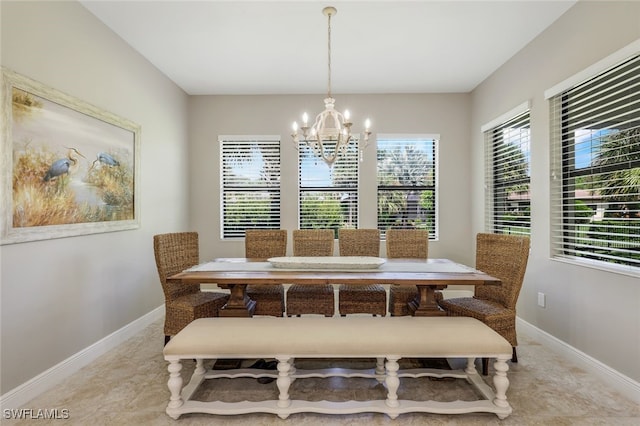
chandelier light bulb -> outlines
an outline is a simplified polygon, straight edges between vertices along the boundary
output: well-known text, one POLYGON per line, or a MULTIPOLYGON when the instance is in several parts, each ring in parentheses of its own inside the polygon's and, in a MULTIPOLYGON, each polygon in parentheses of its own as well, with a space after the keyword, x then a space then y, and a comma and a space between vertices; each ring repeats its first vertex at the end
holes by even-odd
POLYGON ((350 117, 350 113, 349 110, 345 110, 344 113, 344 117, 345 121, 349 121, 350 117))
POLYGON ((304 127, 305 126, 307 126, 308 122, 308 114, 305 112, 304 111, 302 118, 304 127))
POLYGON ((297 133, 298 129, 298 123, 294 121, 292 127, 294 134, 297 133))

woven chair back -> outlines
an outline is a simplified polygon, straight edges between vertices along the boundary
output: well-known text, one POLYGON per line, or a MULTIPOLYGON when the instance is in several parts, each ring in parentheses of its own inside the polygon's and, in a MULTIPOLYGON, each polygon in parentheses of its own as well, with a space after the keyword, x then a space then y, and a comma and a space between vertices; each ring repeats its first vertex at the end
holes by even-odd
POLYGON ((182 232, 178 233, 157 234, 153 238, 155 259, 158 273, 163 289, 164 295, 167 302, 171 301, 181 296, 200 291, 200 286, 198 283, 187 285, 180 283, 168 283, 167 278, 199 263, 199 245, 198 234, 195 232, 182 232))
POLYGON ((423 229, 388 229, 386 232, 386 248, 387 258, 421 258, 426 259, 428 256, 428 231, 423 229))
POLYGON ((334 231, 330 229, 307 229, 303 230, 293 230, 293 256, 332 256, 334 249, 334 231))
POLYGON ((340 256, 366 256, 379 257, 380 253, 380 233, 378 229, 339 229, 339 252, 340 256))
POLYGON ((528 237, 515 235, 478 233, 476 241, 476 268, 503 281, 501 286, 493 286, 489 285, 475 287, 475 297, 495 301, 510 309, 515 310, 516 303, 521 289, 528 261, 530 241, 528 237))
POLYGON ((274 230, 248 229, 245 232, 245 257, 248 258, 265 260, 272 257, 281 257, 286 255, 287 239, 287 230, 274 230))

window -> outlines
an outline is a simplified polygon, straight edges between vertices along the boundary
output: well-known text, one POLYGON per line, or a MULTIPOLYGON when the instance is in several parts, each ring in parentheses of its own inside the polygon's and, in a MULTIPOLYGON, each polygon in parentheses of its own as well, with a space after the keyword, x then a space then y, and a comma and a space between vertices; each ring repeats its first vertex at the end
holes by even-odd
POLYGON ((484 131, 485 139, 485 182, 487 190, 486 195, 486 228, 488 232, 510 234, 523 234, 528 235, 530 231, 530 116, 527 103, 526 110, 507 120, 500 120, 499 124, 484 131))
POLYGON ((552 168, 553 248, 555 257, 586 261, 593 265, 608 265, 608 269, 627 271, 637 274, 640 266, 640 56, 637 49, 634 56, 609 67, 601 73, 550 96, 553 152, 552 168))
POLYGON ((358 222, 358 185, 359 159, 358 140, 350 143, 345 153, 330 167, 321 159, 315 156, 312 150, 302 141, 299 146, 299 229, 327 228, 336 230, 340 228, 357 228, 358 222))
POLYGON ((437 137, 429 136, 394 136, 378 135, 377 142, 377 166, 378 228, 383 236, 387 228, 413 228, 428 229, 430 239, 437 239, 438 233, 436 209, 437 205, 437 137))
POLYGON ((279 137, 233 137, 220 137, 221 153, 221 233, 223 239, 243 237, 245 228, 280 229, 280 146, 279 137))

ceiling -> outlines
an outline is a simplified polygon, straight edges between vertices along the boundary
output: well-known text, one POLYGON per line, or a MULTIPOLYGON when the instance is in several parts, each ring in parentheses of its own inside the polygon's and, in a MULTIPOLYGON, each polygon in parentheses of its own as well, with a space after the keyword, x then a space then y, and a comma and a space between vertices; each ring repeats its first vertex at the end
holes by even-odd
POLYGON ((332 92, 337 93, 434 93, 469 92, 532 40, 574 4, 576 0, 446 1, 202 1, 113 1, 83 0, 85 7, 188 94, 326 94, 328 72, 327 49, 327 18, 321 13, 324 6, 335 6, 338 12, 331 20, 331 44, 332 92))

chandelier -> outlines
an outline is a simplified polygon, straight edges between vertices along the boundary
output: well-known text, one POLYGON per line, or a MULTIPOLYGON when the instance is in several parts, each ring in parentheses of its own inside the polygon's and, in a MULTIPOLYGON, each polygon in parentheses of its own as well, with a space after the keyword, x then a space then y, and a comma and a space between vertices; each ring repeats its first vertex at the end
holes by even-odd
MULTIPOLYGON (((349 111, 345 109, 344 114, 335 109, 335 101, 331 93, 331 17, 337 13, 336 7, 325 7, 322 12, 328 19, 328 93, 324 101, 326 109, 317 115, 314 124, 309 127, 309 118, 306 112, 302 116, 302 126, 298 127, 298 123, 294 121, 292 138, 297 150, 300 142, 299 130, 302 130, 302 141, 319 157, 331 167, 338 157, 346 152, 352 138, 350 116, 349 111)), ((368 144, 370 133, 370 122, 368 118, 365 122, 365 129, 363 133, 364 147, 368 144)))

